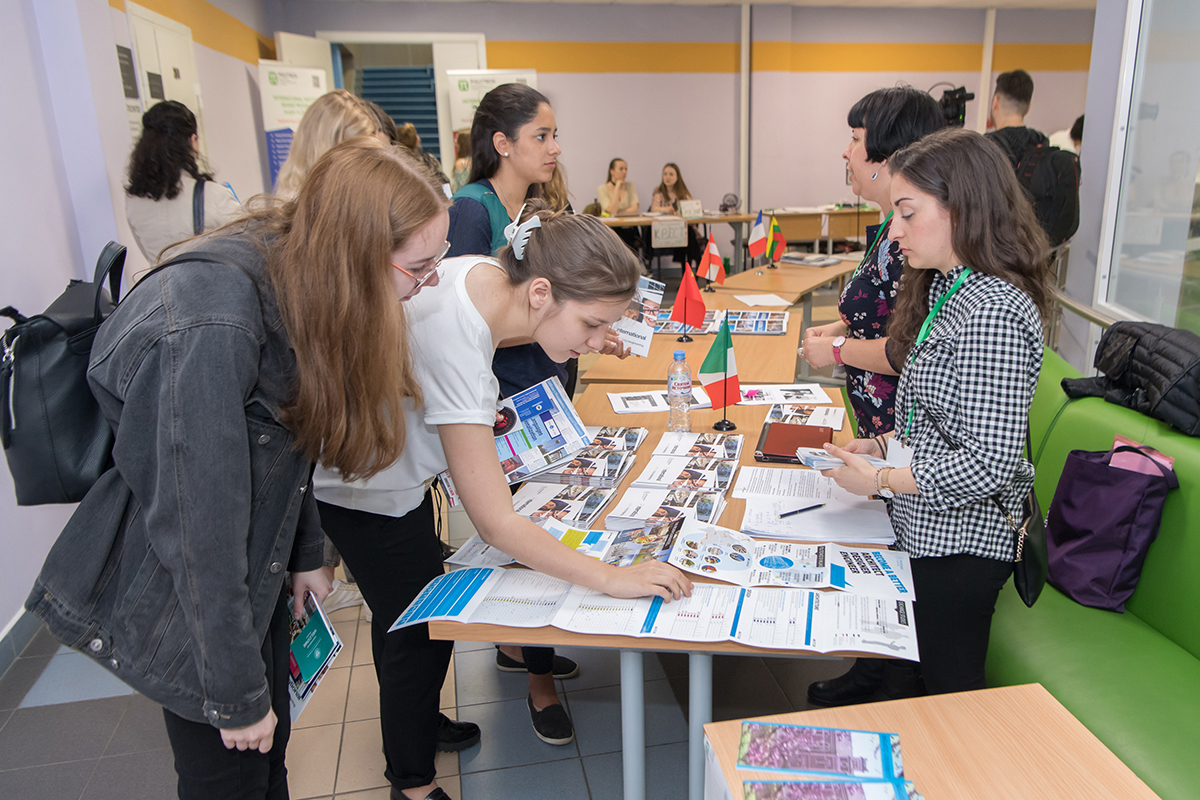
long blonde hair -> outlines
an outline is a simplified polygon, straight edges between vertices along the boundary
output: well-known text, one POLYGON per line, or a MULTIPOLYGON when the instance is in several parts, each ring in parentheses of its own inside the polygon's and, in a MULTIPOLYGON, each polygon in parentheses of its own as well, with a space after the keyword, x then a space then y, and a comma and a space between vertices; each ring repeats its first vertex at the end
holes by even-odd
POLYGON ((381 132, 373 112, 366 103, 346 90, 338 89, 321 96, 305 112, 293 138, 286 161, 282 166, 277 179, 276 194, 285 198, 295 197, 306 175, 320 157, 334 145, 356 136, 370 136, 381 132))
POLYGON ((283 420, 296 436, 298 447, 311 459, 339 472, 346 480, 368 478, 392 464, 403 451, 406 434, 402 403, 406 398, 419 405, 423 397, 414 376, 405 315, 396 293, 390 258, 450 204, 425 169, 400 148, 382 144, 374 137, 360 137, 335 146, 315 163, 294 201, 278 201, 249 215, 262 223, 269 273, 284 324, 297 357, 295 396, 283 408, 283 420))

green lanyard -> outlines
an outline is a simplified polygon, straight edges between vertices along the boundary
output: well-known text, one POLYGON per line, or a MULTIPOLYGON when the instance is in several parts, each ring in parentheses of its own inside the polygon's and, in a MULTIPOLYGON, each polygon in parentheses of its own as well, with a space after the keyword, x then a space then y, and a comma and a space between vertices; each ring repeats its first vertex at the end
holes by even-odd
MULTIPOLYGON (((950 287, 936 302, 928 314, 919 332, 914 348, 926 341, 929 335, 934 321, 941 308, 958 290, 972 271, 970 267, 965 267, 963 271, 950 287)), ((910 405, 906 427, 901 441, 907 446, 909 441, 915 413, 915 400, 910 405)))
POLYGON ((875 237, 870 246, 866 251, 863 258, 851 277, 850 281, 854 280, 861 272, 878 244, 893 215, 894 211, 890 210, 878 229, 875 237))

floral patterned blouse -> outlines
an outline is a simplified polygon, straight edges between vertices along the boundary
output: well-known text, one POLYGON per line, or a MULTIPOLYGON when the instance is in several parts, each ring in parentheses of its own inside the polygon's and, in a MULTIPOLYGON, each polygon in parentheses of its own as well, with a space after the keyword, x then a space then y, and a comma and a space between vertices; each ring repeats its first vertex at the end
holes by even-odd
MULTIPOLYGON (((902 268, 899 245, 888 238, 888 231, 884 230, 876 246, 867 256, 867 260, 847 283, 839 299, 839 312, 848 329, 847 337, 867 340, 885 337, 888 318, 895 305, 902 268)), ((872 437, 894 429, 894 400, 899 377, 882 375, 847 365, 845 369, 850 403, 857 420, 859 437, 872 437)), ((867 242, 874 242, 879 226, 869 226, 867 230, 867 242)))

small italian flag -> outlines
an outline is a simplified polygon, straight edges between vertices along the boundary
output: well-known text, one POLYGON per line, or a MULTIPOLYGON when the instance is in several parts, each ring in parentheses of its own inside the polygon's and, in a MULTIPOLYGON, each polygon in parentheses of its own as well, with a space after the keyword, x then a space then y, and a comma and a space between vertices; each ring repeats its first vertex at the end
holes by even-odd
POLYGON ((710 282, 714 281, 721 285, 725 283, 725 273, 722 259, 713 235, 710 231, 706 248, 698 267, 697 272, 707 278, 710 282))
POLYGON ((700 368, 698 376, 711 400, 713 410, 737 403, 740 398, 740 390, 732 338, 727 320, 724 319, 711 348, 700 368))
POLYGON ((770 229, 768 253, 768 259, 772 262, 777 262, 786 251, 787 243, 776 218, 772 216, 770 222, 770 229))

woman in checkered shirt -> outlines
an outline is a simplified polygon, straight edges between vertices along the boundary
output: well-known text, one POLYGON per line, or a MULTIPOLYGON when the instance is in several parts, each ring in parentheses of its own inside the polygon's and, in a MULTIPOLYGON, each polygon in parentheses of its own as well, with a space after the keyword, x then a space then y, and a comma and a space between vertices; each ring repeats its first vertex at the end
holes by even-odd
MULTIPOLYGON (((924 687, 931 694, 984 688, 984 664, 996 596, 1013 571, 1013 531, 990 498, 995 497, 1016 516, 1034 481, 1033 467, 1024 457, 1029 408, 1042 361, 1043 322, 1052 301, 1047 241, 1006 157, 997 146, 972 131, 948 129, 930 135, 892 156, 892 202, 896 210, 891 233, 905 259, 904 287, 889 326, 889 356, 903 364, 896 403, 896 430, 889 436, 851 442, 845 449, 825 445, 847 465, 824 473, 853 494, 886 496, 899 549, 911 555, 916 601, 914 608, 924 687), (884 456, 899 466, 877 469, 853 453, 884 456), (910 467, 897 455, 906 449, 911 455, 910 467)), ((868 662, 838 679, 809 687, 823 701, 854 702, 891 695, 887 669, 882 682, 868 662)), ((920 691, 920 680, 907 691, 920 691)))

